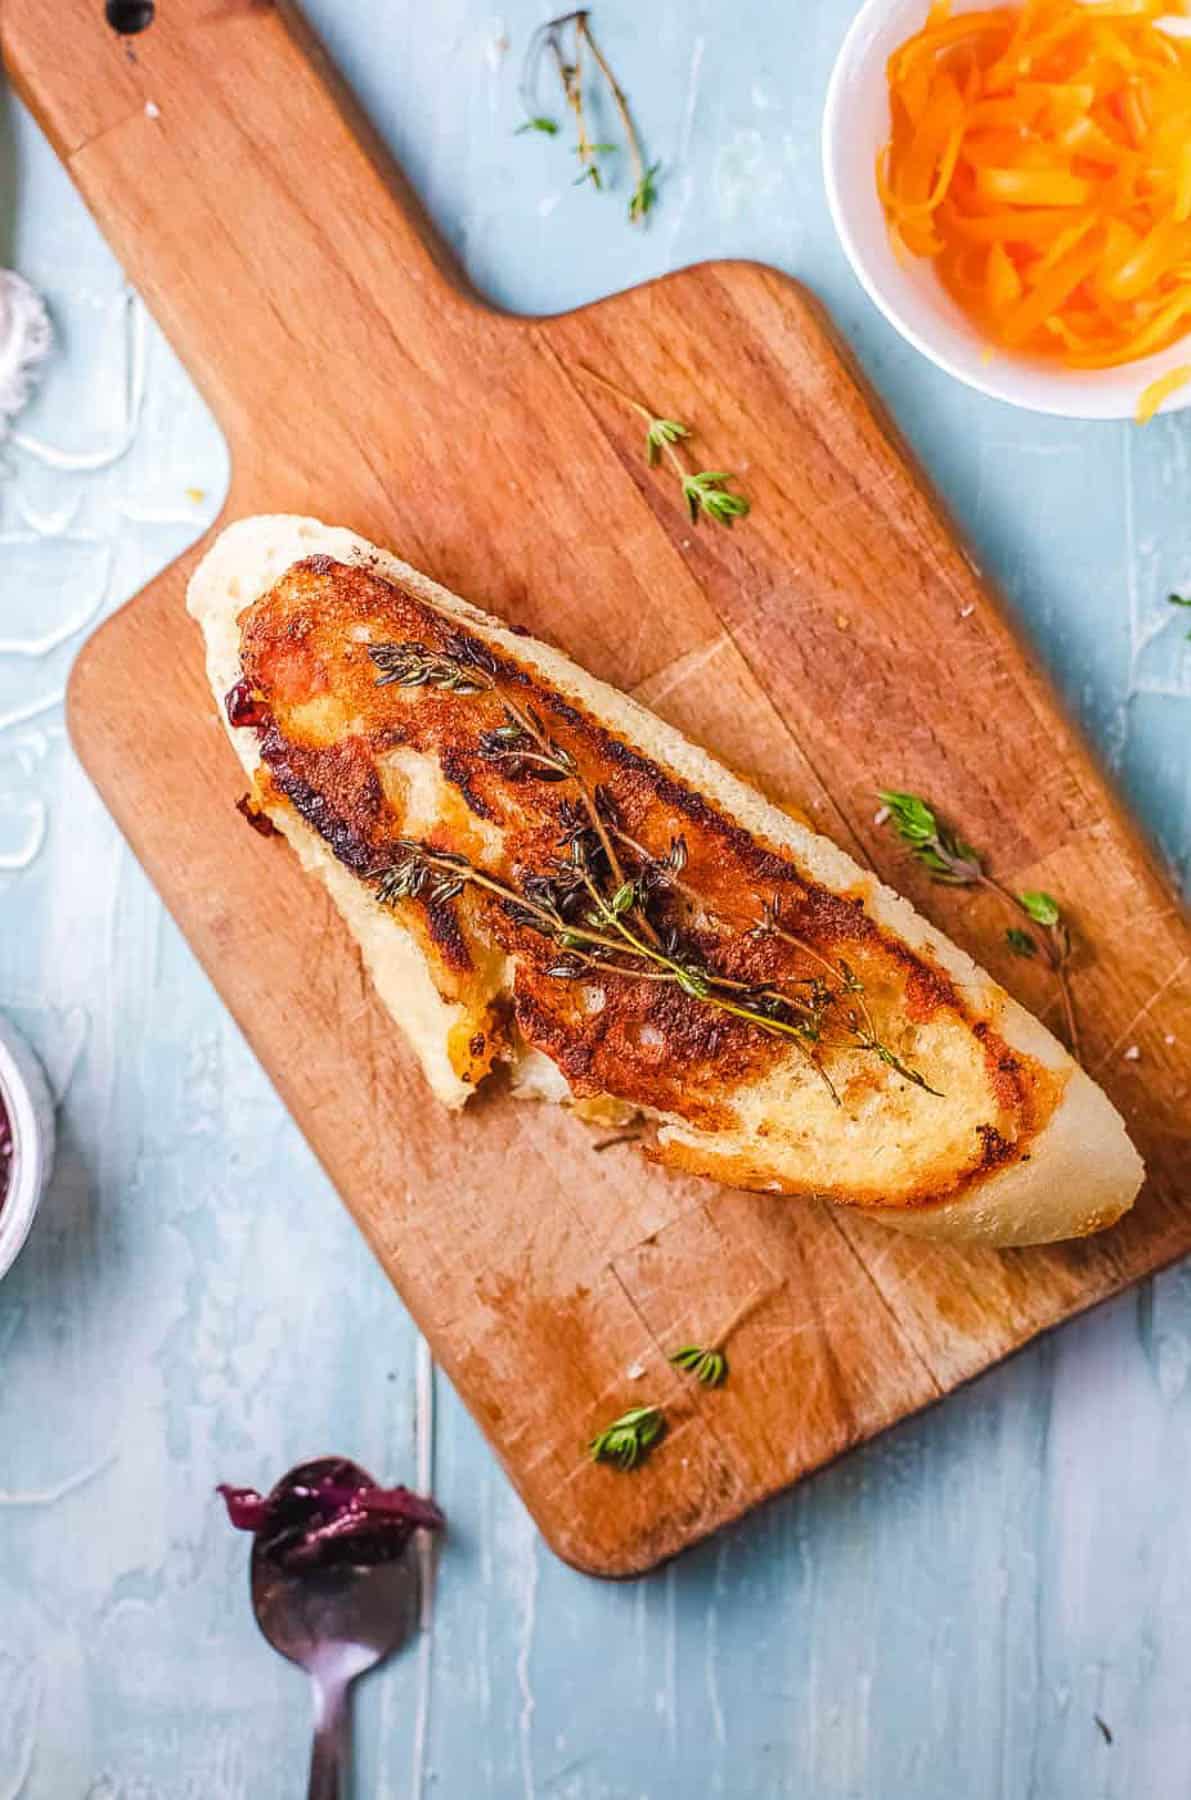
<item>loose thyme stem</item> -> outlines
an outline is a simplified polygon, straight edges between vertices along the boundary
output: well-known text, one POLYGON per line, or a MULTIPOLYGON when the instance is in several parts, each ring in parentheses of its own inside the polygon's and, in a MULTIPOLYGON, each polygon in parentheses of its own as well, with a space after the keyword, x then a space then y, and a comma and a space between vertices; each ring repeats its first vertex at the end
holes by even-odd
POLYGON ((533 32, 523 65, 520 92, 526 118, 519 130, 538 130, 554 136, 558 129, 554 119, 540 115, 537 91, 541 59, 548 49, 555 65, 567 107, 575 119, 578 141, 575 147, 582 168, 576 184, 589 181, 599 191, 604 185, 598 157, 618 150, 618 144, 594 142, 588 129, 584 101, 584 55, 587 51, 608 90, 621 124, 631 160, 632 186, 626 211, 631 224, 643 223, 658 202, 656 179, 661 164, 646 165, 643 149, 627 97, 591 30, 588 9, 581 7, 544 22, 533 32), (569 49, 568 30, 573 34, 574 48, 569 49))
POLYGON ((691 436, 689 428, 680 422, 653 414, 644 404, 586 365, 577 362, 576 368, 646 420, 646 458, 651 467, 657 462, 659 452, 664 454, 677 476, 692 524, 696 524, 701 512, 728 528, 735 519, 747 517, 752 505, 746 496, 727 488, 725 484, 737 478, 728 470, 689 470, 675 447, 676 442, 691 436))
POLYGON ((587 1452, 593 1462, 610 1462, 626 1473, 638 1467, 665 1435, 668 1425, 661 1408, 653 1404, 631 1409, 596 1434, 588 1443, 587 1452))
POLYGON ((597 191, 603 187, 593 142, 588 133, 582 95, 582 64, 583 44, 587 34, 579 30, 579 15, 563 15, 545 27, 548 45, 555 59, 566 99, 575 119, 578 139, 576 148, 584 173, 579 179, 590 179, 597 191), (572 19, 576 22, 575 65, 567 65, 556 33, 558 28, 572 19))
MULTIPOLYGON (((464 695, 490 693, 500 700, 508 717, 537 748, 535 753, 511 746, 503 753, 520 763, 535 763, 574 783, 588 820, 606 857, 618 889, 627 880, 596 803, 573 758, 548 737, 530 708, 523 708, 501 688, 496 678, 497 663, 489 658, 487 665, 466 653, 432 652, 418 642, 371 646, 370 655, 382 672, 381 683, 396 681, 405 685, 428 685, 464 695)), ((640 925, 654 943, 659 941, 652 925, 642 911, 640 925)))
POLYGON ((764 1289, 755 1289, 752 1293, 741 1305, 714 1339, 717 1348, 723 1349, 736 1331, 762 1304, 776 1292, 780 1291, 780 1283, 775 1287, 764 1289))
MULTIPOLYGON (((572 774, 582 804, 607 860, 617 888, 626 884, 625 874, 597 805, 586 784, 577 774, 572 774)), ((543 735, 535 726, 529 714, 501 693, 501 697, 507 709, 531 738, 545 751, 545 755, 537 759, 556 769, 561 767, 557 760, 549 758, 549 745, 543 743, 543 735)), ((650 939, 655 945, 660 941, 654 928, 639 907, 635 907, 639 922, 650 939)))
POLYGON ((705 1387, 718 1388, 727 1380, 730 1370, 727 1349, 729 1340, 742 1323, 768 1298, 778 1289, 772 1288, 766 1289, 755 1289, 722 1329, 705 1344, 690 1342, 667 1356, 671 1364, 691 1374, 705 1387))
POLYGON ((980 885, 993 892, 1029 922, 1033 928, 1031 935, 1035 942, 1041 940, 1041 948, 1048 965, 1056 980, 1071 1051, 1077 1062, 1082 1060, 1081 1046, 1070 983, 1066 965, 1067 957, 1055 941, 1050 930, 1044 926, 1040 926, 1018 895, 995 877, 981 869, 978 880, 980 885))
POLYGON ((841 1104, 837 1090, 807 1044, 805 1029, 741 1006, 708 989, 740 986, 706 971, 693 978, 691 972, 659 950, 652 949, 639 940, 621 917, 612 910, 587 875, 584 881, 602 918, 622 935, 639 955, 669 970, 673 979, 682 990, 697 999, 703 1000, 728 1014, 772 1032, 779 1032, 793 1039, 826 1086, 836 1106, 841 1104), (696 990, 695 981, 702 991, 696 990))
MULTIPOLYGON (((537 901, 453 854, 445 855, 416 840, 401 841, 408 864, 415 859, 424 866, 438 871, 453 884, 473 883, 538 922, 539 930, 566 950, 589 945, 623 955, 628 951, 665 973, 660 978, 675 983, 687 996, 740 1019, 767 1033, 786 1036, 795 1041, 820 1076, 836 1104, 841 1103, 833 1084, 810 1051, 802 1027, 731 1002, 713 990, 719 981, 710 971, 694 973, 640 939, 604 898, 586 873, 583 879, 595 905, 600 922, 618 933, 618 938, 565 919, 537 901)), ((394 889, 390 898, 385 895, 384 880, 401 869, 399 864, 390 869, 373 870, 370 878, 379 882, 381 903, 408 896, 409 890, 394 889)), ((651 971, 617 965, 611 971, 628 979, 655 978, 651 971)))
MULTIPOLYGON (((602 387, 623 404, 628 406, 640 416, 651 430, 661 420, 661 415, 653 412, 643 403, 584 363, 575 363, 575 369, 602 387)), ((688 472, 671 439, 664 435, 659 435, 656 440, 658 447, 666 456, 681 482, 686 480, 688 472)), ((688 435, 686 428, 680 427, 682 435, 688 435)))
MULTIPOLYGON (((767 911, 759 921, 754 921, 753 930, 762 924, 766 932, 798 949, 826 972, 833 981, 842 983, 841 991, 854 996, 867 1036, 852 1028, 853 1038, 864 1048, 871 1049, 912 1083, 937 1097, 941 1097, 918 1072, 910 1068, 885 1045, 879 1036, 861 983, 844 964, 836 965, 804 939, 778 925, 767 911)), ((669 870, 666 878, 668 883, 705 911, 722 920, 722 916, 707 908, 706 901, 674 871, 669 870)), ((656 865, 659 860, 621 829, 615 834, 644 861, 656 865)), ((778 985, 794 978, 778 976, 773 981, 778 985)))
MULTIPOLYGON (((581 68, 580 59, 581 52, 577 46, 575 65, 570 65, 566 62, 552 24, 549 28, 548 45, 556 63, 566 102, 574 114, 577 130, 577 152, 582 166, 588 167, 589 158, 585 121, 583 116, 581 88, 577 81, 581 68)), ((594 180, 598 181, 598 172, 594 180)))
MULTIPOLYGON (((626 96, 596 41, 588 23, 589 15, 585 9, 575 13, 576 46, 586 43, 610 90, 628 145, 634 181, 634 195, 644 195, 648 181, 648 173, 638 135, 626 96)), ((637 216, 643 216, 648 209, 648 202, 637 216)))

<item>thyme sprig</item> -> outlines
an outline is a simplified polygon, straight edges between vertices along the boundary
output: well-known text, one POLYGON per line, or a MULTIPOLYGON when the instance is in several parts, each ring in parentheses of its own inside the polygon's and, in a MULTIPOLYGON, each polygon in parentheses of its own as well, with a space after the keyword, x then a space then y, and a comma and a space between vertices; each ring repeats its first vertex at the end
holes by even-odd
POLYGON ((443 905, 471 884, 494 895, 515 920, 549 939, 561 953, 546 972, 554 979, 574 980, 591 971, 674 985, 688 997, 796 1044, 838 1106, 841 1099, 817 1052, 828 1026, 839 1019, 852 1046, 874 1054, 907 1081, 937 1096, 938 1092, 878 1035, 861 979, 843 958, 833 963, 785 925, 778 897, 760 903, 749 936, 775 936, 808 957, 827 978, 782 976, 763 982, 738 981, 711 967, 671 922, 660 930, 649 913, 657 891, 672 887, 701 910, 705 902, 682 878, 689 857, 685 838, 675 835, 665 855, 655 857, 622 828, 613 796, 600 785, 589 786, 573 753, 555 738, 534 705, 511 698, 501 685, 499 663, 486 646, 460 632, 435 649, 417 640, 384 642, 367 647, 380 686, 431 687, 464 696, 491 696, 501 707, 500 723, 479 733, 479 754, 514 778, 571 783, 575 793, 559 806, 560 839, 548 867, 529 874, 518 887, 476 867, 468 859, 412 838, 399 839, 389 862, 371 875, 382 905, 419 897, 443 905), (630 849, 638 867, 628 874, 616 843, 630 849))
POLYGON ((541 112, 537 104, 538 77, 543 59, 549 57, 558 76, 564 103, 574 118, 577 140, 574 149, 581 166, 575 185, 589 184, 599 192, 605 185, 599 157, 618 152, 618 144, 593 140, 588 123, 585 102, 585 57, 589 56, 616 110, 629 154, 633 184, 627 208, 630 223, 644 223, 657 204, 659 162, 647 165, 629 101, 591 29, 589 9, 576 9, 544 22, 532 35, 522 70, 521 95, 526 117, 518 132, 534 131, 556 136, 559 128, 556 120, 541 112))
POLYGON ((691 428, 682 422, 656 414, 643 402, 585 364, 576 364, 578 371, 635 412, 646 422, 645 453, 647 464, 655 467, 664 456, 678 479, 692 522, 696 523, 701 513, 729 528, 737 518, 748 517, 752 504, 746 496, 727 490, 725 484, 736 479, 730 472, 711 470, 691 471, 676 447, 679 442, 692 436, 691 428))
MULTIPOLYGON (((1172 592, 1167 595, 1168 604, 1178 607, 1191 608, 1191 595, 1187 595, 1177 592, 1172 592)), ((1186 633, 1187 640, 1191 641, 1191 628, 1186 633)))
POLYGON ((655 418, 648 413, 648 409, 641 408, 647 420, 646 441, 646 456, 650 466, 656 466, 665 447, 691 435, 689 428, 680 422, 666 418, 655 418))
POLYGON ((704 1386, 715 1388, 723 1385, 730 1372, 726 1346, 740 1326, 759 1308, 774 1290, 753 1290, 728 1321, 707 1345, 689 1343, 670 1354, 668 1359, 672 1365, 691 1375, 704 1386))
POLYGON ((520 889, 478 868, 466 858, 409 837, 397 840, 390 863, 370 873, 380 903, 392 906, 405 899, 424 898, 434 904, 445 904, 470 884, 498 898, 511 918, 553 942, 563 954, 546 971, 554 979, 575 981, 591 971, 673 985, 687 996, 765 1032, 795 1041, 839 1105, 839 1095, 812 1051, 821 1034, 817 1015, 770 988, 734 981, 710 971, 671 934, 656 949, 637 932, 629 919, 638 901, 636 883, 627 880, 610 896, 601 891, 588 866, 586 845, 578 837, 571 842, 569 859, 556 861, 550 874, 532 877, 520 889), (575 897, 585 905, 580 917, 573 917, 575 897))
POLYGON ((702 1385, 712 1388, 721 1386, 726 1379, 729 1371, 726 1355, 721 1349, 687 1345, 672 1353, 668 1359, 672 1365, 692 1375, 702 1385))
POLYGON ((652 1404, 630 1409, 596 1434, 588 1444, 588 1454, 593 1462, 612 1462, 623 1472, 629 1472, 641 1464, 666 1434, 667 1424, 661 1408, 652 1404))
POLYGON ((380 671, 376 685, 382 687, 392 685, 407 687, 431 686, 466 695, 489 691, 493 685, 491 673, 482 666, 468 641, 451 638, 443 652, 432 651, 419 641, 389 642, 368 646, 369 658, 380 671))
POLYGON ((888 821, 898 836, 909 846, 914 857, 927 868, 936 881, 946 885, 967 886, 980 883, 984 875, 983 865, 977 852, 968 844, 918 795, 897 791, 879 791, 878 798, 888 811, 888 821))
POLYGON ((577 136, 574 152, 580 163, 580 174, 576 177, 575 186, 588 181, 599 192, 603 184, 598 158, 602 148, 590 138, 584 109, 582 60, 585 39, 575 26, 573 58, 565 58, 559 33, 566 20, 550 22, 544 27, 547 48, 556 63, 566 103, 574 116, 577 136))
POLYGON ((962 838, 920 795, 893 790, 882 790, 877 796, 888 813, 888 824, 938 883, 955 886, 981 887, 997 895, 1002 902, 1036 929, 1015 925, 1007 929, 1006 939, 1014 953, 1027 959, 1041 954, 1056 979, 1070 1049, 1077 1060, 1080 1056, 1080 1041, 1069 975, 1073 946, 1069 927, 1055 898, 1043 890, 1014 891, 987 870, 983 856, 962 838))
MULTIPOLYGON (((854 1047, 874 1053, 881 1061, 912 1084, 937 1097, 943 1097, 920 1073, 896 1054, 878 1035, 862 981, 843 957, 833 962, 804 939, 784 926, 782 901, 775 895, 761 903, 760 911, 750 928, 750 937, 773 936, 808 957, 837 987, 809 983, 810 994, 818 999, 821 1019, 836 1001, 843 999, 844 1024, 854 1047)), ((667 856, 658 859, 616 826, 613 833, 630 848, 641 861, 643 879, 653 886, 672 886, 694 905, 706 911, 706 901, 681 878, 687 859, 687 847, 682 836, 673 839, 667 856)), ((776 978, 774 986, 782 986, 782 978, 776 978)))
MULTIPOLYGON (((501 692, 504 722, 480 737, 481 754, 517 779, 528 774, 547 781, 573 781, 584 812, 618 888, 625 884, 625 874, 603 816, 608 807, 606 797, 588 787, 572 754, 550 735, 535 707, 520 705, 501 692)), ((465 695, 497 692, 497 663, 476 640, 460 635, 450 638, 442 652, 431 651, 419 641, 370 645, 369 656, 381 671, 377 685, 430 686, 465 695)), ((656 943, 656 933, 647 918, 639 920, 646 936, 656 943)))

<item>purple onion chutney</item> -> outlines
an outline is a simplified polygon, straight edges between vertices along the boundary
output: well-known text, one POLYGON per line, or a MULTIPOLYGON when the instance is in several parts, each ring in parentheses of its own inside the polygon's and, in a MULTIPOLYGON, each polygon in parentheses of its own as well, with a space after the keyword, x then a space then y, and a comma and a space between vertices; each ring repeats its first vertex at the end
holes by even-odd
POLYGON ((256 1489, 220 1485, 217 1490, 225 1502, 232 1526, 259 1536, 262 1553, 288 1572, 347 1565, 363 1566, 398 1559, 416 1529, 441 1530, 446 1522, 438 1506, 401 1486, 386 1489, 360 1480, 360 1473, 351 1463, 333 1463, 310 1485, 295 1485, 263 1497, 256 1489))
POLYGON ((0 1091, 0 1208, 3 1207, 9 1189, 14 1150, 12 1128, 4 1103, 3 1091, 0 1091))

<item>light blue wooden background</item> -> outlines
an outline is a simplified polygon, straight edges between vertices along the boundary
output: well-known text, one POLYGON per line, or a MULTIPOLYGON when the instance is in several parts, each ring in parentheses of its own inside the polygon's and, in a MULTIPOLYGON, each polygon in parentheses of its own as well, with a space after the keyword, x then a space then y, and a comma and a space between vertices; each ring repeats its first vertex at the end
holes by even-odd
MULTIPOLYGON (((299 1792, 308 1725, 300 1681, 257 1640, 245 1601, 245 1544, 223 1526, 210 1492, 217 1478, 264 1482, 301 1455, 338 1449, 389 1476, 411 1478, 432 1423, 416 1401, 417 1336, 69 754, 57 698, 80 637, 38 647, 131 594, 215 514, 227 473, 219 436, 29 120, 0 95, 0 250, 50 294, 61 343, 48 379, 0 484, 0 1000, 42 1049, 62 1099, 62 1157, 34 1239, 0 1295, 0 1800, 266 1800, 299 1792), (91 470, 49 466, 44 447, 93 457, 91 470)), ((821 1800, 1173 1800, 1191 1793, 1191 1277, 1177 1270, 1072 1327, 651 1579, 625 1588, 593 1585, 552 1560, 444 1381, 433 1421, 435 1488, 452 1519, 431 1634, 360 1695, 361 1797, 516 1800, 821 1800)), ((530 0, 436 0, 434 5, 311 0, 311 13, 472 276, 499 303, 528 310, 564 308, 704 256, 752 255, 807 278, 827 299, 1173 867, 1186 875, 1191 838, 1191 650, 1166 590, 1191 583, 1191 414, 1146 430, 1040 422, 965 394, 896 341, 853 284, 829 231, 816 154, 820 101, 851 1, 600 0, 596 21, 666 170, 657 224, 643 236, 622 224, 621 201, 571 188, 566 143, 513 137, 517 61, 541 9, 530 0)))

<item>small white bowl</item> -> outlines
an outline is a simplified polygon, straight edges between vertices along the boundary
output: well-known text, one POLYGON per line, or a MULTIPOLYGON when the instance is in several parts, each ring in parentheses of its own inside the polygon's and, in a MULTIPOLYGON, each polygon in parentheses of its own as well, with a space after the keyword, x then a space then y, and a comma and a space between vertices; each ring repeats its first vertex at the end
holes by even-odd
POLYGON ((44 1189, 47 1185, 54 1155, 55 1133, 52 1098, 46 1078, 31 1049, 8 1022, 0 1016, 0 1100, 11 1126, 13 1149, 7 1190, 0 1200, 0 1279, 9 1270, 26 1240, 44 1189))
MULTIPOLYGON (((829 83, 823 126, 823 160, 828 201, 837 233, 856 275, 875 304, 898 331, 937 366, 985 395, 1040 413, 1079 419, 1132 419, 1145 386, 1174 367, 1191 362, 1191 341, 1187 338, 1163 352, 1121 368, 1102 370, 1069 370, 996 351, 990 357, 988 344, 941 286, 928 259, 912 258, 900 264, 890 243, 875 177, 877 155, 888 139, 890 123, 886 63, 891 52, 926 21, 929 0, 865 0, 844 41, 829 83)), ((1171 413, 1191 404, 1190 385, 1173 393, 1161 409, 1171 413)), ((955 12, 975 10, 982 0, 955 0, 955 12)))

